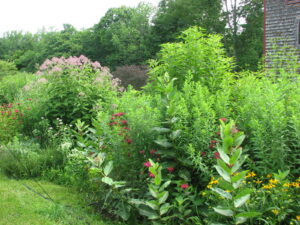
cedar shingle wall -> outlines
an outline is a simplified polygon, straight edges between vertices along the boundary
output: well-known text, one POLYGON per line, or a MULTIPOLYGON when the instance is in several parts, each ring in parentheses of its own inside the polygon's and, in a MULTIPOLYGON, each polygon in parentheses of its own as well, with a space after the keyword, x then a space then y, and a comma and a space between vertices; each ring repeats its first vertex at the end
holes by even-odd
POLYGON ((300 20, 300 4, 288 5, 285 4, 285 0, 266 0, 266 12, 267 10, 266 17, 266 50, 269 54, 271 51, 272 40, 275 38, 280 38, 275 42, 279 45, 285 44, 291 46, 299 48, 297 41, 297 34, 298 30, 297 25, 300 20))

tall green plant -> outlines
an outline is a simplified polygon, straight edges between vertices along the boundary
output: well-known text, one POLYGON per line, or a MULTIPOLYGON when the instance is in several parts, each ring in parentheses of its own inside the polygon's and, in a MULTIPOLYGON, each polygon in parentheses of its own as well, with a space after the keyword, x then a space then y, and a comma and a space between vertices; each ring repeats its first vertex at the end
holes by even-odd
POLYGON ((230 121, 230 122, 226 124, 221 120, 220 133, 222 143, 217 145, 219 156, 217 160, 217 164, 215 167, 222 180, 220 183, 220 188, 212 188, 213 191, 219 194, 222 198, 226 199, 226 205, 220 205, 213 208, 215 212, 224 216, 232 218, 231 223, 238 224, 245 223, 248 218, 252 218, 261 214, 258 212, 252 211, 248 211, 247 208, 243 207, 250 198, 250 195, 252 191, 251 189, 244 187, 243 182, 248 171, 246 170, 240 170, 243 164, 247 157, 248 156, 243 154, 241 146, 245 138, 244 134, 236 129, 234 121, 230 121))

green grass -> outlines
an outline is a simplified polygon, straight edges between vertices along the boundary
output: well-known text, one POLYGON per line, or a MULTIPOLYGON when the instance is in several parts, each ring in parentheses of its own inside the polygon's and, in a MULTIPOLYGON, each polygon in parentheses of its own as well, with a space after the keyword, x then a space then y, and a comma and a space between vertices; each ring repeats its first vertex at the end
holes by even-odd
POLYGON ((58 204, 52 202, 44 199, 26 188, 23 184, 25 184, 37 191, 42 193, 42 191, 37 183, 31 180, 18 180, 8 179, 0 173, 0 225, 84 225, 112 225, 116 223, 102 221, 99 215, 93 214, 91 209, 87 205, 89 204, 84 201, 82 195, 75 191, 70 189, 43 181, 39 182, 47 192, 58 204))

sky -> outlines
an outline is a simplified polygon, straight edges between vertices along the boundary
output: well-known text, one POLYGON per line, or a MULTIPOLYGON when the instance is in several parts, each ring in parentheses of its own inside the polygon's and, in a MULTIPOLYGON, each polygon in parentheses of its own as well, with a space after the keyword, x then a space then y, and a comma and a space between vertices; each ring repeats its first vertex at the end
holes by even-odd
POLYGON ((42 0, 0 0, 0 36, 2 36, 4 32, 15 30, 35 33, 45 27, 48 31, 51 27, 55 30, 61 30, 63 25, 67 23, 72 25, 77 29, 88 28, 99 22, 101 17, 103 17, 109 8, 118 7, 124 5, 133 7, 138 5, 140 1, 152 3, 156 7, 158 4, 159 0, 79 0, 52 0, 48 1, 42 0))

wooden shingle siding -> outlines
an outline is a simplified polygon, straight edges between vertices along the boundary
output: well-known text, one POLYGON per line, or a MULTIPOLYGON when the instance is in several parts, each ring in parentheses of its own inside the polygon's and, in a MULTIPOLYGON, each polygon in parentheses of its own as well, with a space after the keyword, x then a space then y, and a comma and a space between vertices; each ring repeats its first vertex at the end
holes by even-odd
MULTIPOLYGON (((300 0, 265 0, 265 7, 266 5, 265 14, 266 12, 265 21, 265 49, 268 55, 272 50, 271 46, 276 38, 276 43, 280 46, 287 45, 292 47, 299 48, 300 47, 299 42, 300 42, 299 38, 299 34, 300 10, 300 0)), ((268 56, 267 59, 268 62, 268 56)))

